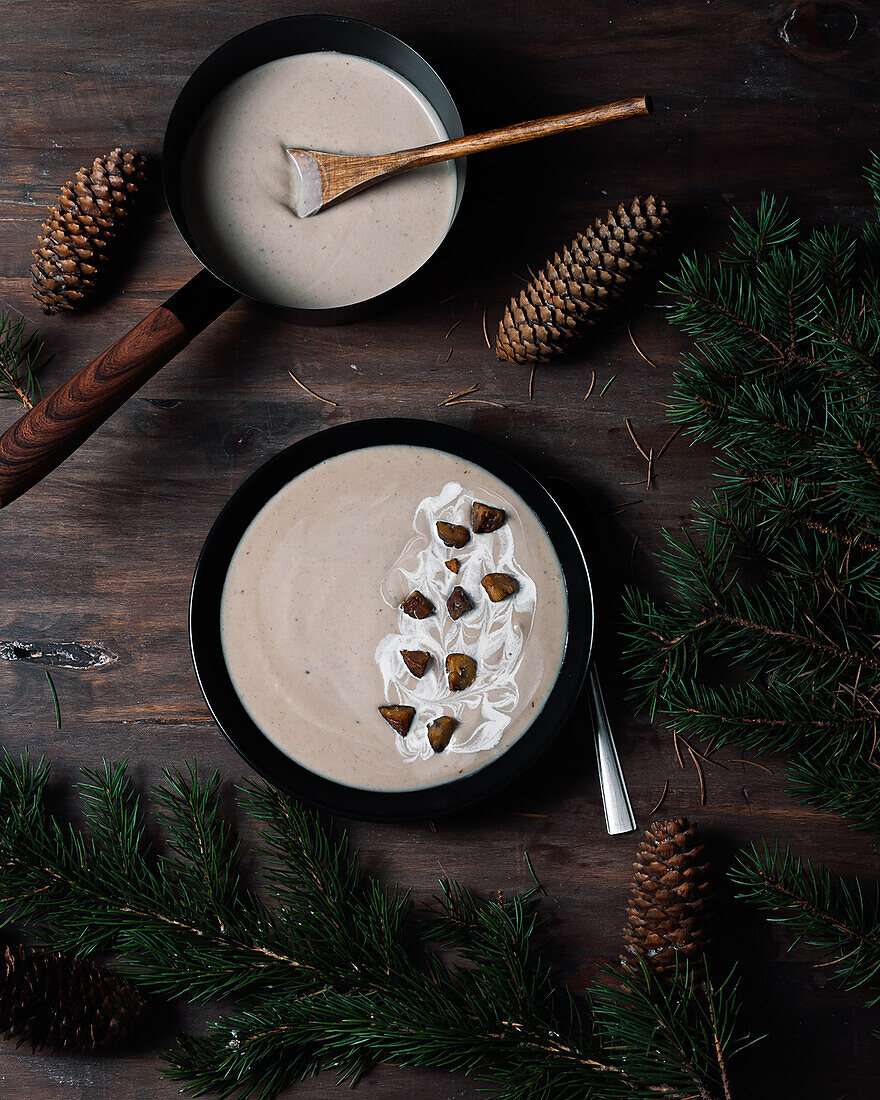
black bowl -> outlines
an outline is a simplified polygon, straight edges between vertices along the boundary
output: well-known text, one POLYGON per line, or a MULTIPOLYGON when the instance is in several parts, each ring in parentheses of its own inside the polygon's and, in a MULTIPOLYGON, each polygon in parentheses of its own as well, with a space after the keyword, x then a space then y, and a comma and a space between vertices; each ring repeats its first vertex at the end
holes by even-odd
POLYGON ((566 516, 544 486, 513 458, 473 434, 438 423, 409 419, 380 419, 355 422, 325 430, 296 443, 265 463, 235 492, 214 523, 201 552, 195 572, 190 605, 190 635, 195 671, 209 707, 222 732, 245 760, 267 780, 304 801, 341 815, 368 820, 392 821, 431 818, 458 810, 494 793, 524 772, 544 752, 570 716, 579 696, 591 654, 594 618, 590 577, 581 547, 566 516), (220 610, 223 587, 232 556, 251 522, 267 502, 295 477, 326 459, 355 450, 385 444, 411 445, 444 451, 480 465, 512 488, 533 510, 546 529, 560 562, 567 591, 569 618, 565 652, 557 679, 544 705, 526 731, 509 748, 479 770, 446 783, 410 791, 384 792, 348 786, 322 777, 295 762, 271 742, 254 723, 236 694, 227 669, 221 643, 220 610))

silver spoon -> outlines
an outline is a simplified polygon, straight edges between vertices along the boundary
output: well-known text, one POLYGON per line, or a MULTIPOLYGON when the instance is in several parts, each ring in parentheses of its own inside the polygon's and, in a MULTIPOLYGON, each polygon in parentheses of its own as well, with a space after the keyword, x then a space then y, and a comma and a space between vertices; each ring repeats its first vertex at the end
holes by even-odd
POLYGON ((608 717, 600 680, 595 663, 591 662, 588 674, 588 688, 590 709, 594 727, 600 789, 606 821, 607 832, 611 835, 633 832, 637 827, 608 717))
MULTIPOLYGON (((595 659, 591 659, 588 671, 587 701, 594 729, 599 779, 607 830, 611 836, 634 831, 637 827, 609 721, 603 693, 595 659)), ((588 571, 590 556, 588 548, 596 541, 583 530, 583 517, 593 515, 582 495, 568 482, 559 478, 550 478, 545 483, 557 501, 579 545, 588 571), (580 516, 580 522, 574 522, 580 516)), ((594 604, 592 612, 595 626, 596 613, 594 604)))

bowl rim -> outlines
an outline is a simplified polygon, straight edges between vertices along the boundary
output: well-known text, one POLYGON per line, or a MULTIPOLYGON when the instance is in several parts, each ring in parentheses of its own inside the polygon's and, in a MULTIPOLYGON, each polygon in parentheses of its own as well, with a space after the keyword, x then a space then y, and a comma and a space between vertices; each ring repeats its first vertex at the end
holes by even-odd
POLYGON ((202 546, 194 572, 189 609, 190 648, 196 677, 209 709, 222 733, 245 761, 267 781, 307 803, 345 817, 377 821, 428 819, 461 810, 496 793, 535 763, 559 733, 577 704, 592 654, 594 634, 594 604, 590 574, 581 543, 564 511, 541 481, 505 451, 471 432, 441 423, 408 418, 381 418, 357 421, 324 429, 295 443, 264 462, 235 491, 217 516, 202 546), (476 771, 438 785, 402 791, 380 791, 354 787, 321 776, 289 757, 259 729, 236 694, 225 662, 220 634, 220 601, 231 558, 249 525, 265 504, 299 474, 330 458, 370 446, 409 445, 439 450, 479 464, 515 491, 533 510, 544 527, 559 558, 568 601, 567 641, 559 673, 541 709, 514 743, 476 771))

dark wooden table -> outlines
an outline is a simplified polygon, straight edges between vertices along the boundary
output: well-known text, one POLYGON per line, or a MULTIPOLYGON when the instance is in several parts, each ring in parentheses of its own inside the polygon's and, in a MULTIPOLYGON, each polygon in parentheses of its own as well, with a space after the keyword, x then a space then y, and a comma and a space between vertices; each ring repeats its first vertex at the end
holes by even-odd
MULTIPOLYGON (((661 298, 632 315, 633 334, 656 368, 639 359, 624 328, 584 345, 580 354, 538 372, 530 402, 527 371, 497 361, 483 341, 484 310, 491 329, 525 273, 611 203, 653 190, 674 204, 690 244, 716 245, 733 205, 751 206, 762 188, 784 193, 808 221, 860 222, 869 211, 860 169, 877 134, 878 9, 870 3, 787 6, 738 0, 578 3, 561 0, 416 4, 376 0, 330 9, 380 24, 421 50, 449 82, 469 131, 649 91, 656 97, 654 117, 472 161, 464 208, 444 251, 384 315, 346 328, 302 328, 241 302, 167 367, 57 472, 2 514, 3 638, 29 643, 91 640, 119 656, 103 670, 55 672, 64 722, 57 732, 41 665, 0 663, 0 743, 49 756, 61 783, 103 758, 128 758, 139 779, 192 757, 234 781, 247 770, 211 722, 192 672, 187 643, 187 592, 199 548, 218 509, 249 472, 284 446, 331 424, 388 414, 441 419, 486 436, 542 471, 564 475, 589 493, 604 517, 605 586, 613 591, 632 569, 640 583, 657 583, 649 560, 662 528, 687 521, 690 500, 710 484, 709 453, 679 437, 664 455, 650 490, 635 484, 645 468, 623 425, 629 416, 642 443, 656 449, 669 433, 662 408, 684 340, 665 323, 661 298), (437 403, 471 383, 505 408, 437 403), (291 383, 288 367, 339 407, 313 401, 291 383), (592 370, 597 380, 590 400, 583 401, 592 370)), ((258 2, 47 0, 38 5, 6 4, 2 39, 3 109, 0 124, 0 290, 6 302, 39 320, 26 273, 45 205, 77 167, 120 143, 158 156, 165 119, 188 74, 216 45, 255 22, 312 6, 258 2)), ((366 867, 427 897, 442 873, 484 891, 525 887, 527 850, 549 894, 544 904, 572 986, 583 987, 593 958, 616 955, 635 838, 605 836, 588 728, 580 717, 533 776, 480 810, 429 826, 352 826, 366 867)), ((832 988, 826 973, 751 913, 739 915, 733 946, 747 961, 745 996, 753 1030, 772 1036, 744 1065, 741 1096, 863 1100, 880 1095, 879 1015, 832 988)), ((707 801, 701 807, 696 773, 677 764, 669 735, 628 711, 611 667, 615 723, 637 815, 643 825, 668 778, 664 814, 693 814, 725 853, 764 834, 871 882, 878 866, 876 842, 795 803, 786 793, 779 762, 771 774, 740 763, 707 770, 707 801)), ((115 296, 84 317, 40 320, 53 360, 43 376, 47 388, 66 378, 198 269, 158 202, 115 296)), ((9 1098, 174 1096, 150 1052, 99 1061, 35 1055, 0 1045, 0 1094, 9 1098)), ((464 1078, 389 1069, 376 1070, 359 1088, 362 1096, 473 1097, 477 1088, 464 1078)), ((302 1096, 330 1095, 330 1078, 302 1085, 302 1096)), ((11 405, 0 410, 4 427, 17 413, 11 405)))

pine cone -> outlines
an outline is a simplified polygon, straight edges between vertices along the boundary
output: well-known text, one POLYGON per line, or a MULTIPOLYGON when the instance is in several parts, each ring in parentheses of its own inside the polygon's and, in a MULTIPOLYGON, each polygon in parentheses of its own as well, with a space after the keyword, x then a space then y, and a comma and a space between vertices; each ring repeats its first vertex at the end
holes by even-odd
POLYGON ((5 1038, 19 1037, 19 1043, 30 1042, 34 1050, 43 1047, 80 1053, 103 1052, 125 1041, 141 1021, 146 1002, 137 989, 118 974, 96 963, 54 953, 15 946, 6 948, 0 967, 0 1029, 7 1028, 5 1038))
POLYGON ((668 229, 669 213, 664 202, 651 196, 644 201, 636 197, 627 207, 621 204, 615 214, 610 211, 554 257, 508 304, 498 327, 495 346, 498 358, 522 364, 545 361, 565 353, 573 341, 603 318, 608 308, 630 290, 658 252, 668 229))
POLYGON ((145 158, 133 150, 124 154, 117 148, 105 157, 96 157, 90 169, 80 168, 74 181, 66 182, 56 206, 49 207, 49 216, 43 224, 31 269, 33 294, 47 314, 80 309, 95 292, 99 279, 109 266, 120 231, 130 215, 138 188, 144 181, 145 158))
POLYGON ((627 907, 628 926, 624 930, 625 961, 632 956, 641 957, 649 968, 659 975, 668 975, 675 969, 677 960, 698 963, 709 944, 715 906, 706 847, 698 843, 696 826, 683 819, 652 823, 638 849, 630 901, 627 907))

